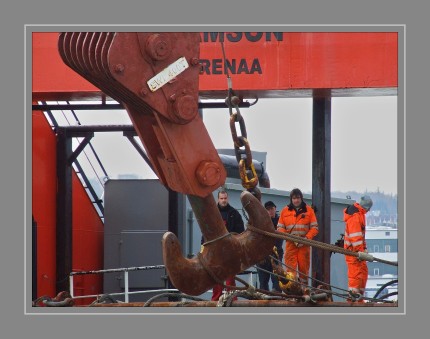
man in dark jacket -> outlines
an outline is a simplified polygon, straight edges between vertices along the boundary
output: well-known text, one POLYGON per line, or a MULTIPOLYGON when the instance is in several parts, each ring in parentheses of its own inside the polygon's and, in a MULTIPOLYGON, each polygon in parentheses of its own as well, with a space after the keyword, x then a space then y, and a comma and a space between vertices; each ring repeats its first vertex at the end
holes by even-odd
MULTIPOLYGON (((261 289, 269 291, 269 280, 272 279, 273 290, 277 292, 282 292, 281 287, 280 289, 278 278, 274 275, 269 273, 262 270, 258 270, 258 274, 260 286, 260 290, 261 289)), ((276 231, 279 218, 276 212, 276 205, 271 201, 267 201, 264 205, 270 216, 275 229, 276 231)), ((273 271, 270 256, 263 261, 257 264, 257 267, 265 270, 271 272, 273 271)), ((279 256, 279 260, 283 261, 282 260, 283 256, 283 239, 278 239, 275 245, 279 256)))
MULTIPOLYGON (((244 224, 241 216, 239 212, 229 204, 228 199, 228 193, 224 190, 220 190, 218 193, 218 208, 221 214, 223 220, 228 232, 238 234, 244 232, 244 224)), ((223 286, 217 283, 213 288, 213 294, 211 300, 215 301, 219 300, 219 299, 222 294, 223 290, 223 286)), ((225 280, 225 285, 232 286, 236 286, 234 277, 231 277, 225 280)), ((203 246, 205 241, 202 236, 201 243, 203 246)))

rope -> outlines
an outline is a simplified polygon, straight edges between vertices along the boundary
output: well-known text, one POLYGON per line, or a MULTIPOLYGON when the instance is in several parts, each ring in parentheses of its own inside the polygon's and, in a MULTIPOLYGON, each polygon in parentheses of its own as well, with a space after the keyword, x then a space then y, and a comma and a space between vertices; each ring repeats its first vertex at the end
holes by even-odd
MULTIPOLYGON (((181 293, 164 293, 154 296, 147 300, 143 306, 144 307, 149 307, 154 301, 163 297, 169 296, 170 297, 175 297, 192 300, 195 301, 205 301, 207 300, 197 297, 196 297, 181 293)), ((186 302, 181 302, 183 303, 178 304, 178 308, 187 304, 186 302)))
POLYGON ((232 87, 231 79, 230 77, 228 69, 226 66, 226 57, 225 52, 224 45, 223 41, 221 41, 221 45, 223 56, 224 70, 225 68, 228 84, 229 91, 232 87))
POLYGON ((378 258, 373 257, 373 260, 379 262, 390 265, 394 266, 398 266, 398 263, 396 262, 394 262, 378 258))
POLYGON ((228 233, 224 234, 219 237, 206 242, 201 245, 204 246, 205 246, 211 243, 215 242, 224 238, 231 235, 231 233, 228 233))
POLYGON ((224 65, 226 65, 226 58, 223 41, 221 41, 221 45, 223 57, 223 60, 224 68, 226 72, 227 81, 228 91, 228 95, 226 103, 228 105, 229 109, 229 113, 230 117, 233 113, 232 110, 231 100, 233 93, 234 95, 232 88, 232 80, 229 74, 228 68, 224 65))
POLYGON ((39 297, 33 301, 32 302, 32 306, 35 307, 39 307, 39 303, 42 302, 42 303, 46 301, 51 301, 52 299, 52 298, 46 295, 39 297))
MULTIPOLYGON (((346 292, 346 294, 342 294, 328 290, 316 288, 313 287, 308 285, 302 284, 310 288, 310 289, 317 290, 332 294, 337 296, 343 298, 347 299, 351 297, 351 291, 329 284, 326 283, 310 276, 306 276, 310 279, 321 284, 341 291, 346 292)), ((363 299, 374 302, 380 302, 393 303, 393 301, 388 301, 380 300, 381 298, 377 299, 375 294, 374 298, 370 297, 365 297, 360 295, 363 299)), ((284 263, 278 259, 272 256, 269 256, 279 263, 284 266, 291 269, 291 270, 295 270, 292 267, 284 263)), ((285 278, 283 279, 289 280, 288 278, 277 275, 279 274, 273 273, 275 276, 285 278)), ((393 280, 391 283, 394 283, 398 281, 397 280, 393 280)), ((300 284, 302 283, 298 282, 296 282, 300 284)), ((387 285, 390 284, 390 283, 385 284, 387 285)))
POLYGON ((98 298, 89 305, 90 307, 95 305, 98 304, 103 304, 118 303, 118 300, 114 299, 111 295, 107 294, 104 294, 98 298))
MULTIPOLYGON (((265 295, 272 296, 282 297, 283 299, 287 299, 292 298, 299 299, 303 297, 299 295, 288 295, 281 292, 265 291, 267 290, 260 289, 248 284, 248 283, 237 277, 234 278, 246 286, 248 286, 248 290, 254 290, 265 295)), ((267 271, 263 269, 260 270, 262 270, 268 273, 270 273, 280 278, 284 278, 289 281, 291 280, 287 278, 280 276, 275 273, 267 271)), ((259 269, 261 268, 255 267, 259 269)))
MULTIPOLYGON (((235 277, 236 280, 242 283, 244 287, 226 285, 207 267, 201 254, 199 252, 197 256, 203 267, 216 283, 220 284, 223 288, 227 288, 231 291, 226 292, 220 298, 225 297, 218 304, 217 306, 224 306, 231 303, 229 300, 240 294, 232 295, 239 291, 248 291, 241 295, 250 297, 253 293, 257 293, 268 295, 281 297, 285 299, 288 298, 302 299, 306 301, 306 296, 297 296, 289 295, 277 292, 267 291, 256 288, 238 277, 235 277)), ((358 256, 358 252, 352 252, 338 247, 334 245, 329 245, 316 241, 278 232, 273 233, 260 230, 250 225, 246 226, 252 231, 272 237, 295 241, 318 247, 332 251, 341 253, 344 252, 348 255, 347 253, 351 252, 354 256, 358 256)), ((312 287, 299 281, 293 281, 310 289, 347 299, 352 297, 349 293, 344 294, 337 293, 331 290, 312 287)), ((333 286, 314 278, 307 276, 312 280, 320 283, 324 285, 338 289, 347 292, 349 291, 333 286)), ((261 270, 278 277, 288 280, 290 280, 285 277, 258 267, 256 267, 257 270, 261 270)), ((367 298, 362 298, 371 301, 381 302, 381 299, 367 298)), ((285 263, 272 256, 271 257, 285 266, 288 267, 285 263)), ((382 302, 393 302, 391 301, 386 301, 382 300, 382 302)), ((255 295, 257 298, 258 294, 255 295)))
MULTIPOLYGON (((314 291, 319 291, 324 293, 331 294, 344 298, 346 297, 342 294, 339 294, 330 290, 323 289, 319 288, 315 288, 299 281, 288 279, 287 277, 279 275, 276 273, 267 271, 267 270, 257 267, 255 267, 259 270, 272 274, 277 277, 280 278, 284 279, 288 281, 293 281, 293 282, 310 289, 314 291)), ((303 296, 288 295, 289 297, 294 298, 299 298, 303 299, 303 296)), ((269 292, 275 294, 273 295, 277 295, 281 293, 276 294, 276 292, 269 292)), ((330 286, 329 284, 323 283, 325 285, 330 286)))
MULTIPOLYGON (((350 291, 345 289, 331 285, 310 276, 307 276, 307 278, 308 278, 315 282, 319 283, 319 284, 328 286, 331 288, 337 289, 348 293, 350 291)), ((297 269, 295 269, 292 267, 284 263, 278 259, 270 255, 271 259, 272 258, 282 265, 292 270, 297 271, 297 269)), ((304 284, 302 284, 310 288, 312 288, 314 287, 304 284)), ((343 296, 338 294, 337 294, 334 292, 330 292, 338 296, 343 296)), ((275 273, 272 273, 275 275, 279 277, 280 276, 275 273)), ((289 279, 285 277, 281 277, 287 280, 289 280, 289 279)), ((328 290, 323 290, 326 292, 328 292, 328 290)))
POLYGON ((357 257, 361 260, 373 261, 377 261, 394 266, 398 266, 398 263, 377 258, 373 257, 373 256, 363 252, 356 252, 345 249, 332 244, 328 244, 314 240, 309 239, 298 236, 277 231, 271 232, 264 231, 250 225, 247 225, 247 228, 254 232, 262 234, 268 236, 291 241, 296 242, 329 251, 339 253, 346 255, 357 257))
POLYGON ((43 302, 46 306, 51 307, 70 307, 74 305, 74 302, 72 298, 67 298, 61 301, 45 300, 43 302))
POLYGON ((224 284, 224 281, 220 280, 212 271, 206 264, 206 263, 203 257, 200 252, 198 254, 197 252, 197 257, 202 266, 209 275, 214 281, 215 282, 222 285, 224 284))
POLYGON ((240 297, 250 300, 274 300, 272 299, 279 300, 284 298, 278 297, 272 297, 268 296, 263 293, 258 292, 250 290, 245 290, 247 291, 236 291, 228 293, 220 298, 218 302, 217 307, 231 307, 233 302, 235 298, 240 297))
POLYGON ((52 298, 46 295, 39 297, 33 301, 32 302, 32 306, 35 307, 41 307, 41 305, 47 306, 50 307, 56 307, 73 306, 74 302, 74 301, 67 292, 60 292, 56 297, 52 298))
MULTIPOLYGON (((270 292, 256 288, 243 280, 237 277, 234 278, 246 286, 242 287, 228 286, 231 290, 224 293, 220 298, 217 303, 217 307, 230 307, 234 299, 238 297, 242 297, 251 300, 275 300, 288 299, 294 297, 292 296, 275 292, 270 292)), ((303 298, 300 296, 295 296, 298 298, 303 298)))
MULTIPOLYGON (((335 295, 341 298, 347 299, 351 297, 349 293, 350 291, 326 283, 317 279, 307 276, 307 278, 326 286, 342 291, 347 292, 346 294, 342 294, 329 290, 318 288, 313 287, 299 281, 294 281, 294 282, 306 287, 315 291, 320 291, 331 295, 335 295)), ((281 276, 274 272, 271 272, 257 266, 253 266, 258 270, 260 270, 275 276, 279 278, 282 278, 286 280, 291 281, 291 280, 284 276, 281 276)), ((282 265, 294 271, 297 270, 293 268, 284 263, 274 256, 270 255, 271 258, 282 265)), ((376 295, 374 298, 364 297, 362 298, 367 300, 377 302, 381 302, 381 300, 376 298, 376 295)), ((383 302, 387 302, 391 303, 392 301, 382 301, 383 302)), ((393 281, 393 283, 395 282, 397 281, 393 281)))
MULTIPOLYGON (((348 292, 344 294, 338 293, 331 290, 313 287, 299 281, 293 281, 296 283, 306 287, 314 291, 318 291, 324 293, 328 295, 334 295, 344 299, 352 298, 351 297, 350 291, 325 283, 311 277, 307 277, 313 280, 319 282, 324 285, 346 292, 348 292)), ((387 300, 381 300, 382 298, 377 299, 375 298, 366 297, 359 295, 363 299, 374 302, 392 303, 395 301, 387 300)), ((291 281, 291 280, 285 277, 272 272, 270 272, 264 269, 256 267, 258 269, 274 275, 278 277, 278 278, 282 278, 286 280, 291 281)), ((298 299, 307 299, 303 296, 287 295, 288 297, 298 299)), ((274 295, 280 295, 273 292, 270 293, 274 295)), ((289 267, 289 266, 281 262, 282 265, 289 267)), ((356 299, 358 300, 358 296, 356 299)), ((392 292, 395 293, 397 292, 392 292)))

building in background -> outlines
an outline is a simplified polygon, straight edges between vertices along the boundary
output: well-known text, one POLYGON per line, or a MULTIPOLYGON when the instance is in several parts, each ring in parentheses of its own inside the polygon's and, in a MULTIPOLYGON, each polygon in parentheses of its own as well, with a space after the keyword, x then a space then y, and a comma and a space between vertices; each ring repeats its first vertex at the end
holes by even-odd
MULTIPOLYGON (((378 258, 389 261, 396 262, 398 261, 398 237, 397 226, 396 223, 393 227, 382 225, 374 225, 366 227, 366 242, 369 253, 378 258)), ((397 287, 398 267, 375 261, 375 262, 368 262, 369 276, 366 288, 366 297, 374 297, 376 293, 380 290, 383 285, 390 284, 380 292, 377 297, 381 297, 389 293, 397 292, 397 287)), ((387 298, 390 300, 398 300, 398 295, 394 295, 387 298)))

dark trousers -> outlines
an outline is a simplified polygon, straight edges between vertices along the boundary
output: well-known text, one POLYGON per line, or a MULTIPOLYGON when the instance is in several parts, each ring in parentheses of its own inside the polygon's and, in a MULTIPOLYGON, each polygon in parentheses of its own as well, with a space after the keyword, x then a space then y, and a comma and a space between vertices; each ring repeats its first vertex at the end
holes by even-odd
MULTIPOLYGON (((281 290, 277 276, 274 275, 261 270, 257 270, 259 281, 259 288, 263 290, 269 291, 269 280, 271 279, 272 281, 273 289, 279 292, 281 292, 281 290)), ((257 267, 261 268, 267 271, 272 272, 272 266, 270 262, 266 262, 262 264, 257 264, 257 267)))

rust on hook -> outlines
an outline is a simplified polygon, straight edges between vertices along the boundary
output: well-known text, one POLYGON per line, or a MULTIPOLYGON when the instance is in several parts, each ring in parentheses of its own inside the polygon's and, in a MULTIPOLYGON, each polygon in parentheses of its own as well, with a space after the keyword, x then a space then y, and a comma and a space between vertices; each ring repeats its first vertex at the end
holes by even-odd
MULTIPOLYGON (((179 241, 173 233, 169 232, 165 233, 162 240, 163 260, 169 277, 173 285, 181 291, 190 295, 199 295, 205 292, 217 283, 223 282, 227 278, 237 274, 262 260, 270 254, 275 243, 276 239, 252 231, 248 229, 241 234, 229 236, 216 204, 214 197, 211 194, 203 198, 195 196, 189 196, 189 200, 198 222, 206 243, 202 252, 193 258, 188 259, 183 256, 179 241)), ((250 192, 244 191, 241 195, 241 202, 249 216, 249 225, 268 232, 274 232, 273 224, 267 212, 260 202, 250 192)))
MULTIPOLYGON (((180 290, 191 295, 201 294, 219 282, 242 271, 266 257, 271 251, 276 239, 248 230, 239 235, 224 236, 227 232, 211 192, 225 183, 226 171, 198 112, 199 84, 199 71, 197 67, 190 67, 186 61, 200 57, 200 34, 196 32, 64 32, 59 35, 58 44, 59 53, 65 64, 103 91, 107 95, 124 105, 149 158, 155 172, 162 184, 177 192, 187 194, 207 244, 201 254, 190 260, 184 258, 177 238, 171 233, 165 233, 162 242, 164 262, 173 285, 180 290), (176 77, 177 81, 171 82, 171 76, 176 77)), ((244 192, 241 197, 242 203, 250 216, 250 225, 268 232, 274 232, 273 225, 267 212, 258 200, 250 192, 244 192)))

